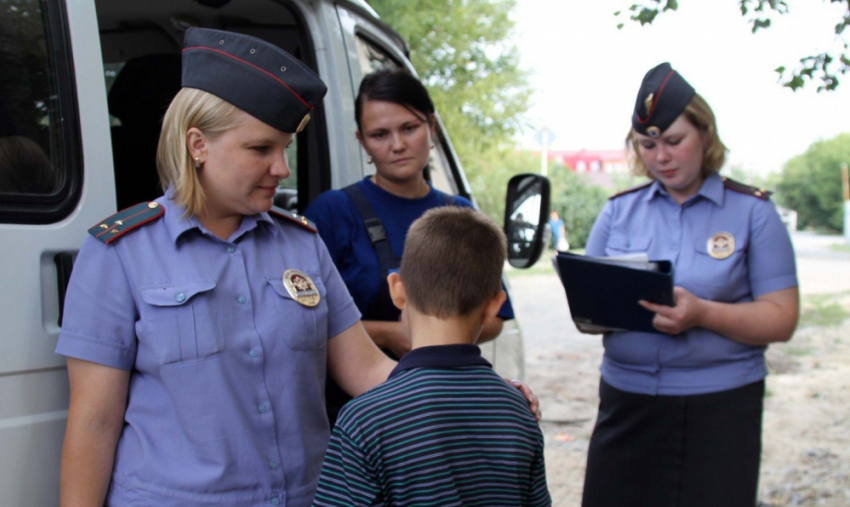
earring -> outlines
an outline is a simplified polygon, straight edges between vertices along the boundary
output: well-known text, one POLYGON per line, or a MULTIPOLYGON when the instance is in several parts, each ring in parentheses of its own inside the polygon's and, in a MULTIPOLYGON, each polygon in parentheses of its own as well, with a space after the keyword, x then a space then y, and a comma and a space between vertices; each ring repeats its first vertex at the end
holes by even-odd
POLYGON ((194 160, 194 167, 196 170, 200 169, 201 166, 199 157, 195 157, 194 160))
POLYGON ((367 159, 367 164, 371 164, 373 163, 373 159, 370 155, 367 159))

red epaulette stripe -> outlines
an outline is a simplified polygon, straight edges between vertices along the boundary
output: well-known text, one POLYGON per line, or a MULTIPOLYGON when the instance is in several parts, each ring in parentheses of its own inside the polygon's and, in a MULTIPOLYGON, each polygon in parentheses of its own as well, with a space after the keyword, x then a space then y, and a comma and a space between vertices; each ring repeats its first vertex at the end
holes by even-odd
POLYGON ((768 190, 755 187, 738 182, 729 178, 724 177, 723 180, 724 188, 728 189, 732 191, 757 198, 761 200, 768 200, 772 194, 772 192, 768 190))
POLYGON ((614 199, 618 197, 632 193, 645 188, 651 185, 655 181, 650 181, 643 184, 624 190, 613 195, 608 198, 609 200, 614 199))
POLYGON ((281 84, 288 90, 306 106, 311 110, 315 109, 288 85, 283 81, 271 73, 249 62, 223 51, 212 48, 204 47, 187 47, 182 50, 185 51, 199 49, 212 51, 223 55, 245 64, 267 75, 281 84))
POLYGON ((163 211, 162 207, 158 207, 160 212, 156 214, 123 230, 111 237, 104 241, 108 244, 124 235, 124 234, 160 217, 163 211))
POLYGON ((276 216, 283 218, 308 230, 315 233, 319 233, 317 229, 311 226, 309 222, 305 222, 273 208, 269 210, 269 213, 273 214, 276 216))
MULTIPOLYGON (((144 209, 143 209, 125 218, 120 219, 122 222, 128 220, 129 220, 141 214, 143 214, 141 213, 148 210, 144 209)), ((114 223, 110 228, 106 229, 95 236, 98 239, 101 235, 106 233, 114 229, 115 225, 114 223)), ((109 241, 108 239, 107 242, 109 241)))

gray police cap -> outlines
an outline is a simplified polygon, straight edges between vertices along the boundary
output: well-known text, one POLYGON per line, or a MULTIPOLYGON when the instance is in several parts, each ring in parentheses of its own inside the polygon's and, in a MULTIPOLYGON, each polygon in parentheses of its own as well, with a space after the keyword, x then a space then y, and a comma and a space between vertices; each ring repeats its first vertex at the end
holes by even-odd
POLYGON ((665 62, 655 67, 648 72, 643 79, 636 101, 632 119, 632 126, 636 132, 655 138, 667 129, 685 109, 695 95, 695 90, 681 75, 665 62))
POLYGON ((205 28, 191 28, 186 31, 182 60, 182 86, 206 91, 232 104, 265 123, 283 132, 290 133, 300 132, 308 122, 311 113, 327 92, 327 87, 310 68, 283 50, 263 40, 242 34, 205 28))

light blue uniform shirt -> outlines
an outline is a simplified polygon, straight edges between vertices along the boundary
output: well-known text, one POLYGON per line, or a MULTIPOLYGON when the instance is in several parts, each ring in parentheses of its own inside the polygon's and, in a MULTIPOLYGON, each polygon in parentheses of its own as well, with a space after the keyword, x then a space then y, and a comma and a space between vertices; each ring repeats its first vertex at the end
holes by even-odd
MULTIPOLYGON (((722 178, 714 174, 707 177, 698 193, 679 206, 658 182, 610 200, 596 221, 589 238, 586 253, 591 256, 610 256, 644 252, 653 260, 670 260, 674 267, 674 283, 703 299, 731 303, 748 302, 761 295, 797 286, 795 260, 789 236, 771 202, 725 188, 722 178), (709 255, 708 242, 718 232, 730 233, 734 237, 735 250, 727 259, 716 259, 709 255)), ((764 352, 767 347, 745 345, 703 328, 695 328, 676 336, 659 333, 624 332, 606 333, 604 340, 605 352, 601 369, 603 379, 617 389, 634 393, 657 395, 680 395, 701 394, 732 389, 763 379, 766 375, 764 352)))
POLYGON ((184 210, 166 197, 158 199, 166 214, 107 245, 89 236, 78 255, 67 294, 64 321, 57 348, 60 354, 131 371, 125 425, 118 445, 108 501, 109 505, 206 506, 310 505, 330 434, 323 401, 327 359, 327 340, 356 323, 360 315, 318 235, 263 214, 244 217, 238 230, 225 242, 206 231, 194 217, 183 217, 184 210), (282 273, 289 268, 307 272, 322 297, 317 307, 305 307, 291 298, 282 283, 282 273))

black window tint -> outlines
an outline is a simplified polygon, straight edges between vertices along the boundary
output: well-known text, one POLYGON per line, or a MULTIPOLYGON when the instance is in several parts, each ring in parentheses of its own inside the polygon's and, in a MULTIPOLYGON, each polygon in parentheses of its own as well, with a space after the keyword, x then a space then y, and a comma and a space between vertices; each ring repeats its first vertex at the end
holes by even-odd
POLYGON ((73 106, 69 61, 69 55, 56 59, 65 48, 62 17, 59 5, 45 0, 0 0, 0 126, 0 221, 20 223, 43 223, 57 221, 65 216, 74 205, 72 191, 80 185, 68 156, 68 147, 76 132, 76 117, 73 106), (60 75, 66 80, 65 89, 61 91, 57 83, 60 75))
POLYGON ((393 58, 385 51, 377 46, 377 45, 358 35, 356 39, 357 43, 357 50, 361 69, 364 75, 368 74, 377 70, 384 68, 396 69, 403 66, 393 58))

